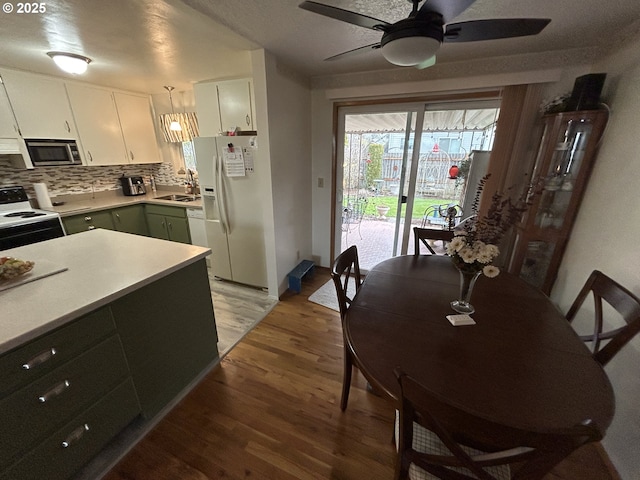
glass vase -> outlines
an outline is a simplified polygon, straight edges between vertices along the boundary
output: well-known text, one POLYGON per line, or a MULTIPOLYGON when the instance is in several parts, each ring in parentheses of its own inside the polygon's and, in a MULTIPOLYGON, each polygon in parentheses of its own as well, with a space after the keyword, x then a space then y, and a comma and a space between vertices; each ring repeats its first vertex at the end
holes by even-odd
POLYGON ((470 304, 470 300, 476 280, 483 271, 477 271, 465 272, 459 269, 460 281, 460 291, 458 299, 451 302, 452 309, 459 313, 466 314, 471 314, 475 311, 474 307, 470 304))

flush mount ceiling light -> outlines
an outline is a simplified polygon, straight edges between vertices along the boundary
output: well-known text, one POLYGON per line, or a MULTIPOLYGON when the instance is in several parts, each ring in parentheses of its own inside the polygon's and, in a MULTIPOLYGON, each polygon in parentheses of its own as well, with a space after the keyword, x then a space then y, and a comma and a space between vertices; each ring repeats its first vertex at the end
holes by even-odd
POLYGON ((58 66, 60 68, 64 71, 73 74, 82 74, 86 72, 88 65, 91 61, 91 59, 85 56, 77 54, 61 52, 47 52, 47 55, 51 57, 58 66))
POLYGON ((172 99, 172 95, 171 93, 174 88, 173 86, 164 86, 164 87, 169 93, 171 108, 172 115, 172 119, 170 123, 169 129, 173 131, 181 131, 182 129, 181 125, 180 124, 175 118, 175 113, 173 104, 172 99))

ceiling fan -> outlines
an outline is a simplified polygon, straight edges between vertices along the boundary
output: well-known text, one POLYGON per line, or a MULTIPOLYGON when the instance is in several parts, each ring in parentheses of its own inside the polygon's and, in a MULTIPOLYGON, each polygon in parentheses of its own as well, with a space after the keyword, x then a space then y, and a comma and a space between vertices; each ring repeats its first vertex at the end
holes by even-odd
POLYGON ((476 0, 426 0, 421 7, 418 7, 422 0, 407 0, 414 6, 408 17, 395 23, 391 23, 358 13, 312 1, 305 1, 300 4, 300 8, 351 24, 383 32, 380 42, 350 50, 324 60, 335 60, 373 49, 381 49, 383 57, 390 63, 401 66, 414 66, 420 69, 435 65, 435 54, 442 43, 465 42, 508 38, 538 34, 549 23, 551 19, 523 18, 477 20, 449 23, 476 0))

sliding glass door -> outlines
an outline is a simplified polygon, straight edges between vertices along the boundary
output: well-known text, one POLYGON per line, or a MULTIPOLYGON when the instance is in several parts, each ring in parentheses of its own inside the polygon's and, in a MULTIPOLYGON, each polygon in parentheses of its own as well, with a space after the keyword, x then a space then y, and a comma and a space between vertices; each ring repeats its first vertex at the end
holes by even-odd
MULTIPOLYGON (((362 270, 367 270, 384 259, 401 254, 412 253, 414 249, 412 226, 424 226, 442 228, 449 225, 446 215, 448 207, 461 205, 464 196, 465 178, 468 174, 474 150, 488 150, 492 144, 498 110, 495 102, 479 105, 434 105, 416 104, 384 107, 376 106, 340 108, 338 134, 343 141, 337 152, 336 191, 336 235, 334 239, 335 251, 340 252, 352 245, 358 245, 362 270)), ((460 220, 459 211, 454 221, 460 220)))

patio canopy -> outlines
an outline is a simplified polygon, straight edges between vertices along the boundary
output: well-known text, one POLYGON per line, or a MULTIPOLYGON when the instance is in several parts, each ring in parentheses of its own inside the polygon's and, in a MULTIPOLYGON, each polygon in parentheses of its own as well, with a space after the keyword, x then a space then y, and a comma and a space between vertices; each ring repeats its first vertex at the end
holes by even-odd
MULTIPOLYGON (((425 111, 423 131, 483 131, 497 120, 497 108, 490 109, 449 110, 435 111, 425 111)), ((375 114, 350 114, 345 116, 345 133, 371 133, 402 132, 406 130, 407 113, 379 113, 375 114)), ((411 128, 415 131, 415 116, 411 128)))

